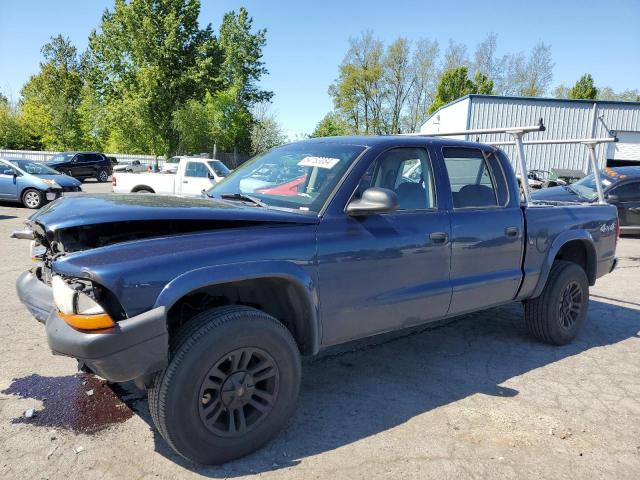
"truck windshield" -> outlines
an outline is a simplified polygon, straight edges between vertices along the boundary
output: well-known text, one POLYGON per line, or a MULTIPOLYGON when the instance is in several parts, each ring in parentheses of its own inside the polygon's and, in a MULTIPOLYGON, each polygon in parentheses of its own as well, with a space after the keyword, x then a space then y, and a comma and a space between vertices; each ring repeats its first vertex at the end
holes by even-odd
POLYGON ((230 172, 229 170, 221 161, 217 160, 211 160, 209 161, 208 162, 209 166, 213 169, 217 176, 222 177, 226 177, 230 172))
POLYGON ((319 212, 333 190, 350 166, 364 150, 364 146, 332 143, 300 142, 273 149, 247 162, 232 172, 223 180, 211 188, 208 192, 210 196, 219 197, 224 194, 248 194, 260 200, 266 205, 315 212, 319 212))

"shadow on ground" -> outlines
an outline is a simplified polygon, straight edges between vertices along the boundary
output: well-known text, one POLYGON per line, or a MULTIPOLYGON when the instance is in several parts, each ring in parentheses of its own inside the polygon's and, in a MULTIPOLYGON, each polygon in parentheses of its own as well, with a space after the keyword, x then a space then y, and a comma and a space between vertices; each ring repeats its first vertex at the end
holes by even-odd
MULTIPOLYGON (((390 335, 346 346, 304 363, 302 388, 297 412, 285 431, 260 452, 219 467, 202 467, 186 462, 169 448, 160 436, 156 433, 156 450, 186 468, 210 477, 231 477, 294 466, 304 458, 332 450, 397 426, 420 414, 478 393, 502 397, 515 397, 519 392, 499 385, 511 378, 596 347, 617 343, 639 335, 640 317, 637 310, 591 300, 588 321, 576 341, 569 346, 555 347, 541 344, 531 339, 526 331, 520 305, 510 305, 471 315, 450 323, 394 336, 390 335)), ((141 416, 151 423, 145 404, 141 416)))
POLYGON ((639 310, 591 300, 588 320, 579 337, 570 345, 559 347, 546 346, 531 339, 526 332, 520 305, 510 305, 464 317, 455 321, 393 336, 389 335, 345 346, 303 363, 303 382, 297 411, 284 432, 262 450, 242 459, 217 467, 204 467, 188 462, 172 451, 153 427, 143 392, 128 383, 116 391, 121 399, 152 427, 157 452, 187 469, 209 477, 233 477, 294 466, 304 458, 332 450, 397 426, 420 414, 475 394, 514 398, 520 392, 499 385, 512 378, 596 347, 614 344, 638 336, 640 321, 639 310))

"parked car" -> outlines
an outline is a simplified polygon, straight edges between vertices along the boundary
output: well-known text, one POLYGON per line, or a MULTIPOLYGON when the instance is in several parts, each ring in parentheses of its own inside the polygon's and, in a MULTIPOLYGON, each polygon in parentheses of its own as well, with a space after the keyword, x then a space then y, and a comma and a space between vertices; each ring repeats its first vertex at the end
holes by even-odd
POLYGON ((127 172, 134 173, 144 172, 148 170, 148 166, 146 164, 142 164, 139 160, 134 160, 130 162, 123 162, 113 166, 113 173, 123 172, 127 172))
POLYGON ((118 193, 143 193, 176 194, 187 196, 200 196, 203 190, 207 190, 228 175, 229 171, 221 161, 195 157, 182 157, 177 165, 177 170, 174 174, 170 173, 115 173, 112 178, 113 192, 118 193))
MULTIPOLYGON (((600 172, 606 201, 617 208, 621 232, 623 234, 640 234, 640 167, 632 166, 620 167, 606 168, 600 172)), ((568 202, 597 202, 597 194, 594 175, 590 174, 573 184, 545 189, 532 193, 533 199, 568 202)))
POLYGON ((524 319, 532 336, 551 345, 564 345, 574 340, 587 316, 589 286, 616 266, 617 218, 614 206, 597 204, 523 205, 512 167, 504 152, 484 144, 415 136, 315 138, 277 148, 240 166, 201 199, 170 196, 102 195, 62 198, 33 216, 18 237, 33 238, 44 247, 40 268, 22 273, 16 283, 19 298, 38 320, 45 322, 48 344, 55 353, 77 358, 81 367, 116 383, 132 380, 148 389, 150 414, 166 442, 187 459, 206 464, 222 463, 256 450, 278 433, 294 410, 301 377, 300 355, 313 355, 330 346, 385 332, 398 330, 511 302, 524 302, 524 319), (265 165, 287 166, 293 163, 302 169, 306 179, 295 195, 268 194, 244 189, 243 180, 265 165))
POLYGON ((40 162, 29 160, 8 160, 0 159, 0 200, 20 202, 26 207, 32 209, 37 209, 49 201, 55 200, 65 192, 81 192, 80 181, 63 175, 40 162))
POLYGON ((103 154, 95 152, 63 152, 52 157, 46 164, 57 171, 78 179, 95 178, 100 182, 107 182, 112 172, 112 162, 103 154))

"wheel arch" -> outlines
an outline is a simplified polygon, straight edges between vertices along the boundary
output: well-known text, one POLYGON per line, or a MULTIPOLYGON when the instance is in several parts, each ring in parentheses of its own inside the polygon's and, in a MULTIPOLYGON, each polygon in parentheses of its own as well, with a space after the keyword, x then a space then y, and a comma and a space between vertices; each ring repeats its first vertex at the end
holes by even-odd
POLYGON ((151 187, 146 185, 140 184, 142 185, 136 185, 136 186, 132 188, 131 192, 134 193, 138 192, 142 190, 147 190, 153 193, 155 193, 155 190, 151 187))
POLYGON ((245 305, 254 307, 264 311, 279 320, 292 334, 302 354, 311 355, 316 354, 320 348, 321 331, 318 319, 318 298, 315 282, 301 267, 285 261, 263 261, 247 263, 222 265, 197 269, 181 275, 166 285, 157 298, 154 307, 164 306, 167 311, 167 326, 170 334, 200 311, 209 308, 226 305, 245 305))
POLYGON ((590 285, 595 284, 597 273, 597 255, 594 241, 590 233, 586 231, 570 231, 560 235, 554 240, 546 256, 537 285, 531 297, 536 297, 540 295, 546 283, 552 266, 555 261, 559 259, 575 263, 584 269, 590 285))

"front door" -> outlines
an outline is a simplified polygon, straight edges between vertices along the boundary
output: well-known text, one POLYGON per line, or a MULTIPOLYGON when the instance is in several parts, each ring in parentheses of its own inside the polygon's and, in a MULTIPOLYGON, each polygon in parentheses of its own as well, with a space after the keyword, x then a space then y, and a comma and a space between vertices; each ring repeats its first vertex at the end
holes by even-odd
POLYGON ((458 147, 444 147, 441 152, 447 172, 452 198, 451 225, 451 274, 452 296, 449 314, 458 314, 506 302, 515 298, 522 276, 521 268, 524 232, 523 217, 518 198, 510 198, 506 177, 498 159, 492 152, 484 152, 478 148, 458 147))
POLYGON ((389 213, 352 217, 343 212, 325 215, 318 229, 318 258, 320 299, 323 330, 323 345, 329 345, 382 332, 410 326, 444 316, 448 308, 451 292, 449 281, 449 219, 446 211, 440 209, 434 185, 433 169, 427 150, 420 148, 396 148, 383 153, 370 165, 354 194, 354 198, 370 186, 386 188, 396 191, 399 199, 399 210, 389 213))
POLYGON ((74 157, 72 165, 72 171, 74 176, 81 177, 87 177, 91 176, 95 174, 91 160, 90 154, 80 153, 74 157))
POLYGON ((12 167, 6 163, 0 161, 0 199, 10 199, 12 200, 17 198, 17 191, 18 193, 16 170, 12 167))
POLYGON ((181 183, 180 182, 181 189, 180 193, 188 196, 199 196, 203 189, 207 190, 211 187, 212 183, 209 177, 210 172, 207 166, 203 162, 189 161, 186 166, 184 176, 181 183))

